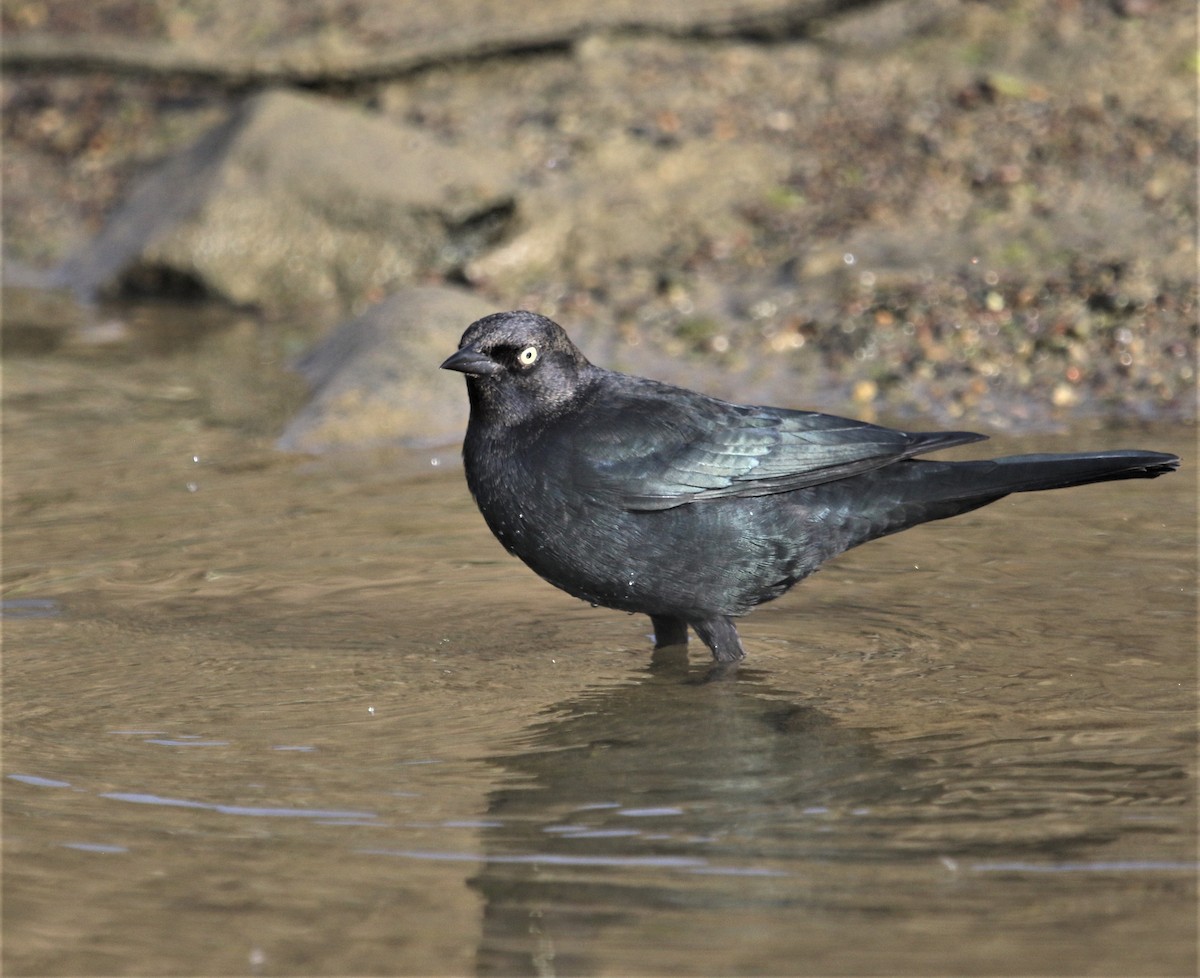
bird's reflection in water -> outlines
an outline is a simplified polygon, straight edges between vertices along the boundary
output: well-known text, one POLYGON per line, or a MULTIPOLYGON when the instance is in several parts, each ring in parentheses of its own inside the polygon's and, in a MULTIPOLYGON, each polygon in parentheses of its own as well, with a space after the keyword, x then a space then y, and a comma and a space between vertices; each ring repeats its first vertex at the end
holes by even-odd
MULTIPOLYGON (((493 792, 488 812, 493 821, 483 836, 486 865, 471 883, 485 898, 484 936, 479 959, 480 973, 532 973, 547 940, 592 934, 654 908, 775 905, 804 899, 804 884, 792 873, 797 858, 835 858, 842 841, 835 826, 903 793, 911 804, 919 801, 911 775, 917 762, 886 758, 865 731, 842 727, 817 709, 800 705, 768 685, 767 674, 746 668, 710 683, 711 663, 690 665, 684 648, 657 650, 646 673, 628 683, 590 691, 552 710, 552 716, 531 726, 518 751, 493 758, 508 771, 512 787, 493 792)), ((563 947, 582 947, 578 940, 558 940, 557 968, 563 973, 588 969, 587 960, 564 960, 563 947)))

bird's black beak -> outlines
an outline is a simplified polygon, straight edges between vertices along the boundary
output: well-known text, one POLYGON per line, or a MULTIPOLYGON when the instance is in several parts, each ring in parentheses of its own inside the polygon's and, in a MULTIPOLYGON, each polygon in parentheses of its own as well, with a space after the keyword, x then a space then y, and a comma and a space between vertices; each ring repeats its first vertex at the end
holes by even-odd
POLYGON ((459 350, 446 359, 440 366, 443 369, 458 371, 468 375, 479 376, 491 375, 500 372, 503 368, 495 360, 483 353, 468 347, 459 350))

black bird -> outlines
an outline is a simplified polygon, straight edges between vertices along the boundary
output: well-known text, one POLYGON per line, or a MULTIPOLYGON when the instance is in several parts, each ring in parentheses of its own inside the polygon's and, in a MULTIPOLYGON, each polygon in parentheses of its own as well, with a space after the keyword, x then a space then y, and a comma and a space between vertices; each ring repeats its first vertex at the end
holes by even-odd
POLYGON ((813 412, 729 403, 689 390, 596 367, 585 358, 557 323, 528 311, 493 314, 472 324, 442 368, 465 373, 471 412, 463 450, 468 485, 488 525, 502 544, 548 582, 592 604, 650 615, 658 647, 686 644, 689 624, 721 663, 745 657, 733 619, 782 594, 830 558, 857 545, 924 522, 956 516, 1015 493, 1131 478, 1153 478, 1178 468, 1177 456, 1138 450, 1012 456, 980 461, 920 460, 913 456, 984 439, 983 435, 962 431, 911 433, 813 412))

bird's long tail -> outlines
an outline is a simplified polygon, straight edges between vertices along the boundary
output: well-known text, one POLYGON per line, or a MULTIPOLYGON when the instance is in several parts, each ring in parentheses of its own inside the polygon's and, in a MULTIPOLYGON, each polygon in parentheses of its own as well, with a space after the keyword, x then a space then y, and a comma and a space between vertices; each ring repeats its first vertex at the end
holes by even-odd
POLYGON ((974 461, 908 460, 871 474, 873 505, 865 508, 873 517, 870 527, 858 526, 853 545, 925 522, 947 518, 976 509, 1014 493, 1064 488, 1099 482, 1156 477, 1177 469, 1180 463, 1176 455, 1138 450, 1111 451, 1067 454, 1029 454, 974 461))
POLYGON ((1016 455, 981 461, 952 463, 958 478, 946 480, 950 483, 961 482, 960 490, 969 496, 980 491, 989 494, 998 490, 1004 494, 1070 487, 1099 482, 1138 478, 1153 478, 1177 469, 1180 463, 1178 457, 1170 454, 1137 450, 1116 450, 1090 453, 1016 455))

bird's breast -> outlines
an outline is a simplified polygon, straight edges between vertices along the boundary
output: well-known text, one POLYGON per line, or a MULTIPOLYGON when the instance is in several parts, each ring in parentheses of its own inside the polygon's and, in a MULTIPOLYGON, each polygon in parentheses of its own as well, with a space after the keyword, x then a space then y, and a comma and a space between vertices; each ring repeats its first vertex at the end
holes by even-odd
POLYGON ((578 485, 571 475, 571 461, 560 451, 551 451, 533 442, 525 446, 481 439, 468 445, 465 454, 467 483, 487 524, 501 544, 551 583, 587 600, 610 605, 626 597, 643 573, 635 523, 638 516, 578 485))

